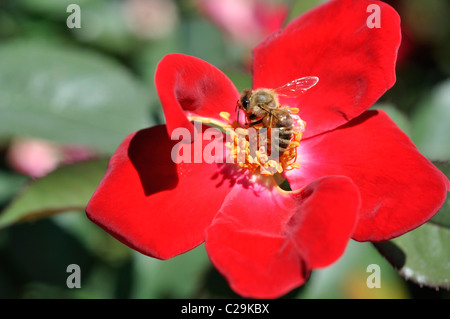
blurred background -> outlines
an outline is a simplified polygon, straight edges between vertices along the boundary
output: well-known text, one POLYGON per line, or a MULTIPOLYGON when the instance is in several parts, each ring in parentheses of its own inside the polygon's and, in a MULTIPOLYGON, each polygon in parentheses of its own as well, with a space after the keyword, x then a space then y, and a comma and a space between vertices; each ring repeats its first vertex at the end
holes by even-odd
MULTIPOLYGON (((155 67, 164 54, 179 52, 204 59, 225 72, 240 90, 251 86, 250 68, 252 47, 293 18, 324 1, 314 0, 70 0, 0 0, 0 298, 237 298, 220 274, 212 267, 202 245, 190 252, 167 261, 161 261, 143 256, 113 239, 85 218, 84 208, 104 173, 108 159, 125 136, 134 131, 165 122, 153 83, 155 67), (75 263, 81 268, 81 288, 68 289, 66 267, 75 263), (81 10, 81 28, 76 28, 77 8, 66 9, 74 2, 81 10)), ((373 108, 383 108, 411 138, 424 155, 449 175, 450 142, 450 2, 442 0, 386 1, 396 8, 402 18, 403 40, 398 59, 396 84, 373 108)), ((370 243, 351 242, 343 258, 330 267, 314 272, 306 285, 289 293, 285 298, 449 298, 450 272, 450 204, 448 199, 443 209, 433 221, 416 232, 393 242, 409 259, 399 265, 389 247, 375 247, 370 243), (366 284, 369 264, 378 264, 381 269, 381 288, 369 289, 366 284)))

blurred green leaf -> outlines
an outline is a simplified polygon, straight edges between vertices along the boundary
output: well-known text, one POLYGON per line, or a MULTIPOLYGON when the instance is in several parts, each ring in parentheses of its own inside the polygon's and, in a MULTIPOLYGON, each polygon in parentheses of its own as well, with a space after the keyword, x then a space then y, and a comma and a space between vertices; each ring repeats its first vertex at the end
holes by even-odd
POLYGON ((422 153, 430 159, 443 161, 450 160, 450 79, 435 88, 431 93, 427 99, 420 103, 418 109, 412 117, 413 131, 412 139, 422 153))
POLYGON ((0 94, 0 134, 11 135, 34 136, 65 143, 74 143, 90 145, 109 153, 113 152, 126 135, 139 129, 152 125, 149 115, 149 99, 141 84, 122 66, 104 56, 83 49, 56 46, 35 41, 15 41, 0 46, 0 85, 1 89, 0 94))
POLYGON ((61 23, 61 25, 57 26, 51 21, 47 20, 30 18, 22 13, 18 13, 14 10, 6 8, 1 8, 6 10, 0 12, 0 37, 12 38, 17 37, 38 37, 46 39, 50 39, 53 41, 64 42, 68 41, 66 32, 67 28, 65 23, 61 23))
POLYGON ((0 205, 4 204, 12 197, 13 197, 23 184, 27 181, 27 177, 23 175, 18 174, 8 171, 4 170, 0 170, 0 205))
POLYGON ((392 267, 377 251, 371 243, 361 243, 352 240, 349 243, 343 256, 335 263, 323 269, 314 270, 311 275, 310 279, 300 291, 297 298, 308 299, 333 299, 337 298, 388 299, 392 298, 397 299, 410 297, 401 278, 392 267), (380 266, 381 288, 369 288, 367 285, 367 279, 372 273, 367 271, 367 267, 373 264, 380 266))
POLYGON ((33 182, 22 190, 21 192, 5 210, 0 215, 0 228, 2 228, 24 220, 31 220, 66 211, 73 211, 75 210, 84 211, 86 205, 105 172, 107 164, 107 160, 93 160, 91 161, 81 162, 71 165, 64 166, 56 170, 44 177, 33 182))
MULTIPOLYGON (((0 257, 2 261, 9 261, 1 263, 0 272, 6 271, 13 283, 21 285, 27 282, 39 282, 57 285, 61 288, 66 288, 67 292, 66 280, 68 273, 66 272, 67 266, 73 263, 78 264, 82 270, 82 278, 87 277, 94 262, 90 255, 79 242, 75 238, 58 227, 49 219, 42 219, 32 223, 22 223, 1 231, 8 233, 7 240, 7 244, 0 252, 0 257)), ((24 291, 23 287, 18 291, 21 295, 24 291)))
POLYGON ((227 48, 223 37, 219 29, 217 28, 208 21, 202 18, 197 18, 183 21, 180 27, 181 36, 180 41, 182 45, 183 51, 182 53, 200 58, 218 67, 224 64, 227 48))
POLYGON ((76 38, 81 42, 90 44, 100 48, 108 50, 114 53, 125 54, 137 48, 140 43, 136 37, 132 33, 127 23, 127 18, 124 7, 126 2, 120 1, 104 1, 97 3, 92 3, 81 7, 82 16, 81 21, 81 28, 74 28, 70 30, 76 38))
POLYGON ((138 253, 135 253, 134 273, 136 277, 134 283, 132 298, 195 298, 202 284, 203 275, 211 264, 208 258, 203 245, 202 245, 184 254, 175 257, 169 260, 160 260, 148 257, 138 253))
POLYGON ((15 0, 16 4, 32 12, 42 14, 54 18, 66 19, 70 14, 66 12, 67 8, 71 4, 75 4, 79 5, 81 9, 85 6, 95 3, 103 2, 106 0, 79 0, 75 1, 71 0, 15 0))
POLYGON ((77 238, 83 245, 87 249, 94 255, 112 265, 117 265, 122 263, 130 257, 131 253, 131 249, 110 235, 101 228, 88 219, 84 212, 75 211, 52 216, 52 221, 67 232, 77 238))

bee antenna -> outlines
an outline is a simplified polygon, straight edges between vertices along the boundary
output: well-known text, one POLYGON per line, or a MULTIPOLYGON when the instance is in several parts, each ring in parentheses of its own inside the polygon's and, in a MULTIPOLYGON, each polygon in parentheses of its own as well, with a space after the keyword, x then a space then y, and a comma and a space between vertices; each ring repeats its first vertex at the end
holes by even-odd
POLYGON ((239 126, 239 118, 240 104, 240 100, 238 100, 235 107, 235 113, 237 110, 237 123, 239 126))
POLYGON ((238 108, 237 113, 237 124, 240 125, 239 122, 239 114, 240 108, 238 108))

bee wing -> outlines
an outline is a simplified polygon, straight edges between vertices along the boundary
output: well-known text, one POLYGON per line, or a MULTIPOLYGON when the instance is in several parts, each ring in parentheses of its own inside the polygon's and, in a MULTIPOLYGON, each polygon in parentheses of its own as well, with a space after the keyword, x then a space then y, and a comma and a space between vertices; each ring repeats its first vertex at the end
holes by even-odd
POLYGON ((306 77, 298 78, 279 87, 273 90, 280 96, 291 97, 296 97, 302 94, 317 84, 320 79, 316 76, 308 76, 306 77))

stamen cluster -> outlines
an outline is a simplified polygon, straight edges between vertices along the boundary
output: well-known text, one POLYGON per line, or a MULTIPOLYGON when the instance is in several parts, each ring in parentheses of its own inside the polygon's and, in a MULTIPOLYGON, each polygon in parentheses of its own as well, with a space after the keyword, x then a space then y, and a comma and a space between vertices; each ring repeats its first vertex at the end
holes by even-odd
POLYGON ((297 151, 306 123, 296 114, 291 115, 294 121, 292 129, 293 133, 291 137, 289 147, 281 154, 277 153, 278 145, 276 145, 278 139, 277 128, 266 128, 261 125, 246 128, 240 125, 235 120, 232 124, 230 121, 230 114, 222 111, 219 115, 226 120, 228 125, 224 126, 225 131, 230 137, 225 145, 229 150, 230 162, 235 164, 242 168, 249 170, 253 172, 258 172, 262 175, 272 175, 299 168, 301 167, 297 162, 297 151))

